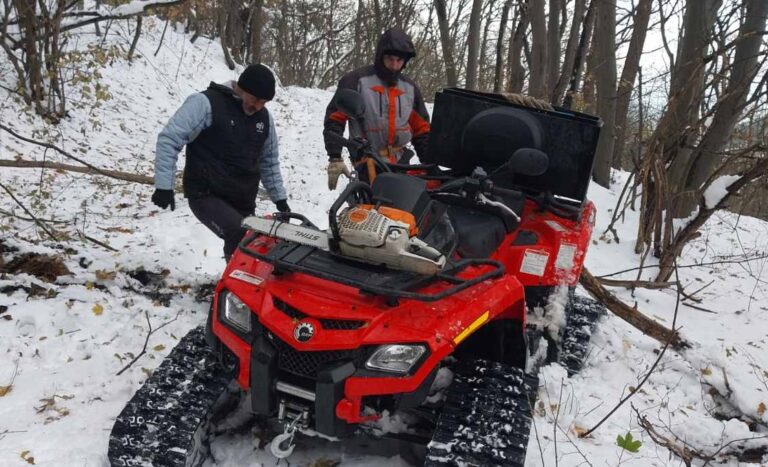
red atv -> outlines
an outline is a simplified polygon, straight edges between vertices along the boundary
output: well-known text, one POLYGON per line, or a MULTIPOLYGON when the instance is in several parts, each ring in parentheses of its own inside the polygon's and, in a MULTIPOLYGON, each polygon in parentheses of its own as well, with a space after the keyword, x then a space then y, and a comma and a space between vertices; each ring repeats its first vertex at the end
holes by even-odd
MULTIPOLYGON (((125 408, 115 424, 110 442, 110 460, 115 466, 148 461, 164 465, 194 465, 204 459, 204 428, 221 406, 232 378, 250 399, 250 410, 260 416, 278 420, 284 428, 270 445, 277 458, 291 455, 296 430, 309 429, 338 439, 365 430, 385 412, 407 412, 419 421, 408 438, 425 442, 427 465, 524 465, 531 419, 531 401, 537 390, 537 354, 577 371, 584 357, 589 336, 600 310, 596 303, 573 294, 594 225, 595 207, 585 199, 600 123, 597 118, 556 108, 533 108, 497 95, 448 88, 436 96, 430 152, 437 163, 417 166, 389 164, 376 157, 363 140, 343 142, 358 159, 368 157, 379 171, 370 183, 352 181, 329 210, 329 231, 321 230, 300 214, 275 214, 268 218, 249 217, 243 224, 250 229, 218 283, 204 335, 212 351, 204 349, 202 329, 187 335, 125 408), (553 332, 527 324, 528 311, 542 309, 558 288, 566 293, 565 325, 553 332), (454 377, 446 390, 434 384, 442 367, 454 377)), ((335 99, 352 119, 362 114, 355 92, 339 91, 335 99)))

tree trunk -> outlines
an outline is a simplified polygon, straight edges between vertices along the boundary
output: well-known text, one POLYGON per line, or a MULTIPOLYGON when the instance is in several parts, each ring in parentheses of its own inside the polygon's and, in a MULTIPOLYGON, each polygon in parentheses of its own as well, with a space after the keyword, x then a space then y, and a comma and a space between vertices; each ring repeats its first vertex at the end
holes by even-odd
POLYGON ((689 141, 704 94, 704 61, 710 37, 721 0, 687 0, 683 21, 682 37, 671 78, 668 103, 649 142, 639 179, 643 182, 639 229, 635 251, 640 252, 651 246, 655 256, 660 256, 671 241, 672 206, 668 203, 684 190, 686 176, 685 172, 691 151, 689 141), (671 214, 665 218, 664 211, 671 214), (666 234, 661 233, 666 227, 666 234))
POLYGON ((523 88, 525 77, 525 71, 522 64, 523 49, 527 30, 529 22, 529 18, 526 5, 520 3, 518 11, 519 20, 513 36, 508 56, 509 70, 509 75, 506 90, 512 93, 521 93, 523 88))
POLYGON ((547 38, 545 8, 545 0, 529 0, 528 4, 531 26, 531 60, 529 63, 529 77, 528 94, 534 97, 542 99, 546 99, 548 95, 547 90, 547 80, 548 76, 547 67, 548 63, 547 54, 547 38))
POLYGON ((228 45, 228 36, 227 32, 228 18, 229 14, 224 7, 221 7, 219 12, 218 31, 222 49, 227 67, 231 70, 235 70, 235 64, 230 53, 228 45))
POLYGON ((479 62, 480 37, 481 21, 481 15, 483 0, 473 0, 468 33, 466 77, 466 89, 477 89, 478 84, 479 62))
POLYGON ((132 61, 133 55, 135 51, 141 32, 142 26, 143 16, 138 16, 136 23, 136 28, 132 42, 127 55, 128 62, 132 61))
POLYGON ((552 93, 551 100, 553 104, 560 105, 563 101, 565 91, 569 82, 569 79, 572 75, 578 49, 581 26, 585 18, 586 4, 586 0, 575 0, 573 17, 567 43, 560 75, 552 93))
MULTIPOLYGON (((639 0, 637 5, 633 22, 633 30, 618 86, 615 123, 616 131, 616 146, 615 150, 616 162, 622 161, 627 135, 626 126, 627 114, 634 84, 638 73, 640 60, 648 27, 652 4, 652 0, 639 0)), ((620 163, 614 165, 620 168, 620 163)))
POLYGON ((592 0, 586 14, 583 25, 569 82, 569 89, 563 101, 566 108, 584 108, 580 101, 574 107, 574 100, 582 100, 576 98, 579 90, 588 54, 591 49, 590 44, 594 28, 596 7, 598 0, 592 0))
POLYGON ((354 47, 352 63, 353 69, 357 69, 363 66, 367 57, 364 56, 365 52, 365 48, 363 45, 363 19, 365 8, 365 4, 363 0, 358 0, 354 33, 354 47))
POLYGON ((610 187, 610 175, 613 159, 613 151, 615 143, 616 83, 615 31, 616 21, 616 8, 615 3, 608 1, 601 1, 598 5, 594 39, 595 43, 596 58, 598 64, 594 71, 596 79, 597 95, 597 112, 604 122, 597 147, 594 164, 593 177, 594 181, 604 187, 610 187))
MULTIPOLYGON (((765 29, 768 12, 768 0, 745 0, 745 16, 736 39, 736 45, 729 79, 725 92, 717 102, 714 116, 711 123, 698 146, 690 157, 686 188, 688 192, 696 192, 715 170, 722 157, 720 152, 731 136, 734 128, 740 117, 752 84, 760 68, 758 61, 762 39, 761 34, 765 29)), ((679 217, 687 217, 694 207, 693 199, 680 199, 680 204, 676 212, 679 217)))
MULTIPOLYGON (((681 42, 674 72, 671 78, 669 104, 657 127, 656 143, 662 150, 663 162, 669 165, 668 176, 670 183, 666 197, 671 200, 685 195, 692 152, 691 148, 697 136, 695 132, 701 103, 704 98, 705 58, 721 0, 687 0, 681 42)), ((669 218, 665 222, 671 226, 671 218, 678 214, 674 205, 669 205, 669 218)), ((663 250, 670 240, 667 235, 663 243, 657 247, 663 250)))
POLYGON ((502 86, 504 63, 504 48, 506 27, 508 21, 509 11, 513 0, 507 0, 503 6, 498 35, 496 46, 496 62, 494 76, 493 92, 496 93, 501 92, 502 86))
POLYGON ((253 63, 262 63, 262 36, 265 20, 264 21, 265 16, 263 10, 264 0, 255 0, 251 17, 250 55, 253 63))
POLYGON ((549 11, 547 35, 547 70, 546 95, 548 100, 552 99, 552 94, 556 86, 560 68, 561 43, 560 26, 561 21, 560 14, 563 0, 549 0, 549 11))
POLYGON ((456 67, 453 55, 453 47, 451 43, 451 38, 450 34, 445 0, 434 0, 435 8, 438 20, 440 35, 440 40, 442 48, 447 83, 448 87, 453 87, 457 86, 457 74, 456 67))

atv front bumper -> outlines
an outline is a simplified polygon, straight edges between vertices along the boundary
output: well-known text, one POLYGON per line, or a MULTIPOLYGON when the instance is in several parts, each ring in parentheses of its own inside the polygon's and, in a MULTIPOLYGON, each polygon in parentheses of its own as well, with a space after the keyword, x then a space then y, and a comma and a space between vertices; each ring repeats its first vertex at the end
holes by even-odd
POLYGON ((445 352, 430 352, 416 365, 412 374, 394 377, 365 369, 362 363, 368 355, 361 351, 349 352, 348 358, 341 358, 331 364, 319 364, 313 378, 297 377, 298 371, 286 371, 286 360, 295 367, 310 365, 307 359, 321 358, 322 352, 298 352, 280 357, 282 352, 291 353, 290 346, 259 324, 254 314, 251 335, 244 335, 234 331, 217 319, 217 312, 213 309, 208 321, 207 338, 223 362, 236 362, 234 372, 240 386, 251 391, 252 410, 255 414, 284 419, 286 410, 291 409, 295 412, 308 411, 309 427, 326 436, 341 437, 351 435, 360 423, 379 419, 379 413, 363 413, 364 398, 366 406, 384 401, 389 409, 416 407, 424 401, 434 380, 439 362, 445 357, 445 352))

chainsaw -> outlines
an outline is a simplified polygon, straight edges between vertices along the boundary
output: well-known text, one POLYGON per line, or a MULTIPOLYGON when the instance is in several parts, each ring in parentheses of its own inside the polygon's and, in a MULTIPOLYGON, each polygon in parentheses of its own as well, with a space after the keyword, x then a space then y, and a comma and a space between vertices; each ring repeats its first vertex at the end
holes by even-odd
POLYGON ((242 224, 244 228, 272 237, 313 247, 368 263, 425 275, 434 275, 443 269, 447 260, 441 252, 417 237, 419 231, 414 216, 409 212, 386 206, 372 205, 373 195, 369 185, 359 182, 351 182, 329 210, 329 229, 324 232, 300 215, 275 213, 271 218, 254 216, 246 217, 242 224), (303 220, 301 225, 289 223, 291 218, 303 220), (351 206, 340 209, 347 201, 351 206))
MULTIPOLYGON (((276 217, 270 218, 251 216, 244 218, 243 227, 272 237, 318 248, 369 263, 425 275, 434 275, 445 267, 446 259, 442 253, 414 235, 414 225, 386 216, 397 210, 381 208, 376 209, 369 205, 358 205, 341 210, 337 218, 338 238, 334 238, 333 232, 320 230, 309 226, 292 224, 286 219, 276 217)), ((403 211, 399 213, 410 214, 403 211)))

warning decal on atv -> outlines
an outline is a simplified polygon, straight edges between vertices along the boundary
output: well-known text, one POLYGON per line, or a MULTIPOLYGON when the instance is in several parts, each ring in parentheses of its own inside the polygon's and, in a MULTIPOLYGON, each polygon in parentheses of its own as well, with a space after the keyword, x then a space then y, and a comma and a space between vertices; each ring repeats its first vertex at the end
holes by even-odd
POLYGON ((533 250, 526 250, 523 259, 520 269, 520 272, 543 277, 546 266, 548 262, 549 254, 540 252, 533 250))
POLYGON ((566 230, 561 224, 553 220, 546 220, 545 222, 549 227, 558 232, 565 232, 566 230))
POLYGON ((574 264, 574 258, 576 251, 576 245, 568 243, 561 243, 556 260, 555 267, 558 269, 570 270, 574 264))
POLYGON ((253 275, 241 270, 234 270, 230 273, 230 277, 249 283, 256 285, 260 285, 265 281, 260 277, 253 275))

